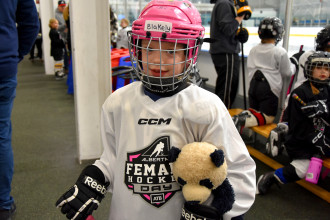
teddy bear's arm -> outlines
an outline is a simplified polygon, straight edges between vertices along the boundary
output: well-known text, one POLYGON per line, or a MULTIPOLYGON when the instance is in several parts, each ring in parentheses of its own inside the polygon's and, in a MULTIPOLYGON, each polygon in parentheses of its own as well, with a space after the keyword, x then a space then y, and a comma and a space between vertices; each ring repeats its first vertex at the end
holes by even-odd
POLYGON ((214 206, 216 208, 223 214, 232 209, 233 204, 235 200, 235 197, 233 189, 228 179, 226 178, 224 182, 218 187, 214 190, 213 189, 212 193, 214 196, 213 203, 212 201, 212 206, 214 206))

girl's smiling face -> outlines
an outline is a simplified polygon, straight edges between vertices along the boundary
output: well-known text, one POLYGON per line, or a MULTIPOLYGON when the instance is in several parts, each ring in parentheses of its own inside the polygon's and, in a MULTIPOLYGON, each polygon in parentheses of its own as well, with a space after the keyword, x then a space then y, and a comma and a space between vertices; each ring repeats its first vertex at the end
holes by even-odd
POLYGON ((142 65, 144 74, 155 77, 173 77, 174 75, 178 75, 182 73, 186 64, 185 59, 186 57, 184 47, 185 49, 186 45, 177 43, 169 42, 161 42, 161 47, 159 41, 142 40, 142 65))

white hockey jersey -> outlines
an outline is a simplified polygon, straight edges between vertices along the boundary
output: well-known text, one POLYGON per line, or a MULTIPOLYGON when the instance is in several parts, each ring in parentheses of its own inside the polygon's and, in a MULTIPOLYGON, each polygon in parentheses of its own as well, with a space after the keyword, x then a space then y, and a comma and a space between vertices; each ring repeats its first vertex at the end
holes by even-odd
POLYGON ((180 219, 184 199, 180 187, 175 181, 167 158, 169 149, 173 146, 181 148, 187 143, 196 142, 208 142, 224 150, 228 166, 228 178, 235 192, 235 202, 232 210, 225 214, 225 219, 243 214, 252 206, 255 196, 256 183, 255 174, 255 163, 249 154, 224 105, 216 95, 194 85, 191 85, 178 93, 170 97, 161 98, 156 101, 144 94, 142 82, 134 82, 118 90, 109 96, 102 107, 101 124, 101 132, 104 151, 100 159, 93 164, 102 170, 106 178, 110 183, 110 191, 112 195, 109 219, 116 220, 171 220, 180 219))
POLYGON ((291 68, 291 63, 289 59, 288 55, 285 49, 281 47, 268 43, 264 44, 260 43, 253 47, 250 52, 247 61, 248 77, 250 82, 254 75, 257 70, 261 71, 267 80, 270 86, 272 92, 279 98, 283 86, 283 82, 282 77, 288 77, 294 74, 294 64, 291 68))

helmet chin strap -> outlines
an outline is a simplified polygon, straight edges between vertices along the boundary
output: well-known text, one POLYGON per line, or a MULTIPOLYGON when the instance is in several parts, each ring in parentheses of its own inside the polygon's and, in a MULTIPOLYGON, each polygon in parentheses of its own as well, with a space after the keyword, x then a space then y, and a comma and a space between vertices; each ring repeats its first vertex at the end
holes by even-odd
POLYGON ((309 80, 312 85, 313 86, 317 89, 319 90, 320 89, 324 87, 330 86, 329 85, 329 79, 327 80, 322 81, 324 80, 315 79, 314 77, 311 77, 309 80))
POLYGON ((176 91, 179 86, 187 80, 187 74, 185 75, 182 74, 182 80, 177 77, 166 78, 156 77, 149 77, 146 75, 144 75, 140 76, 142 82, 147 89, 153 92, 160 93, 168 93, 172 91, 176 91))
POLYGON ((147 91, 146 94, 151 93, 160 97, 169 97, 183 90, 189 86, 190 86, 190 84, 187 79, 183 81, 179 83, 178 83, 177 87, 173 90, 169 91, 161 91, 154 89, 150 89, 146 84, 144 87, 145 91, 147 91))

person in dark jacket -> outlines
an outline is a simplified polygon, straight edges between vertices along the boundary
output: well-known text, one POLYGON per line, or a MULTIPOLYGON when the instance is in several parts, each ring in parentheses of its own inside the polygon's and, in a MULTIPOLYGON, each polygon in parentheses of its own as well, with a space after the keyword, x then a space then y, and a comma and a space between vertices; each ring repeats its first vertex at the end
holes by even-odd
POLYGON ((63 52, 65 45, 65 44, 58 30, 58 28, 59 24, 57 19, 53 18, 49 20, 49 27, 51 28, 49 34, 49 35, 51 42, 51 55, 54 59, 55 63, 54 67, 55 75, 56 79, 59 80, 64 78, 65 74, 63 70, 63 63, 64 61, 63 56, 63 52))
POLYGON ((11 185, 14 167, 13 154, 11 138, 12 134, 11 119, 11 113, 16 92, 17 80, 17 67, 19 62, 23 59, 24 55, 28 54, 37 36, 39 29, 39 25, 38 16, 34 0, 0 0, 0 37, 1 41, 0 46, 0 219, 5 220, 10 219, 16 208, 13 197, 11 195, 11 185))
POLYGON ((309 166, 310 160, 313 156, 321 157, 323 156, 330 157, 330 116, 329 112, 330 108, 330 53, 321 51, 318 51, 309 56, 304 67, 304 75, 308 80, 293 91, 289 99, 289 103, 287 109, 289 130, 285 140, 285 148, 291 160, 291 163, 274 171, 261 175, 257 183, 257 187, 260 194, 266 194, 274 183, 279 183, 284 184, 297 181, 305 177, 309 166))
POLYGON ((37 56, 40 62, 41 60, 42 62, 42 35, 41 24, 41 20, 39 17, 39 26, 40 24, 39 32, 34 44, 31 49, 30 51, 30 55, 29 60, 34 61, 35 57, 35 52, 34 54, 35 48, 36 46, 37 48, 37 56))
POLYGON ((233 0, 211 0, 211 3, 215 3, 211 16, 210 33, 210 37, 215 40, 210 45, 210 53, 218 76, 217 76, 215 92, 224 103, 228 110, 231 107, 237 94, 239 78, 239 69, 240 65, 238 53, 240 52, 239 42, 237 38, 235 37, 241 23, 245 15, 237 16, 237 15, 233 0))

